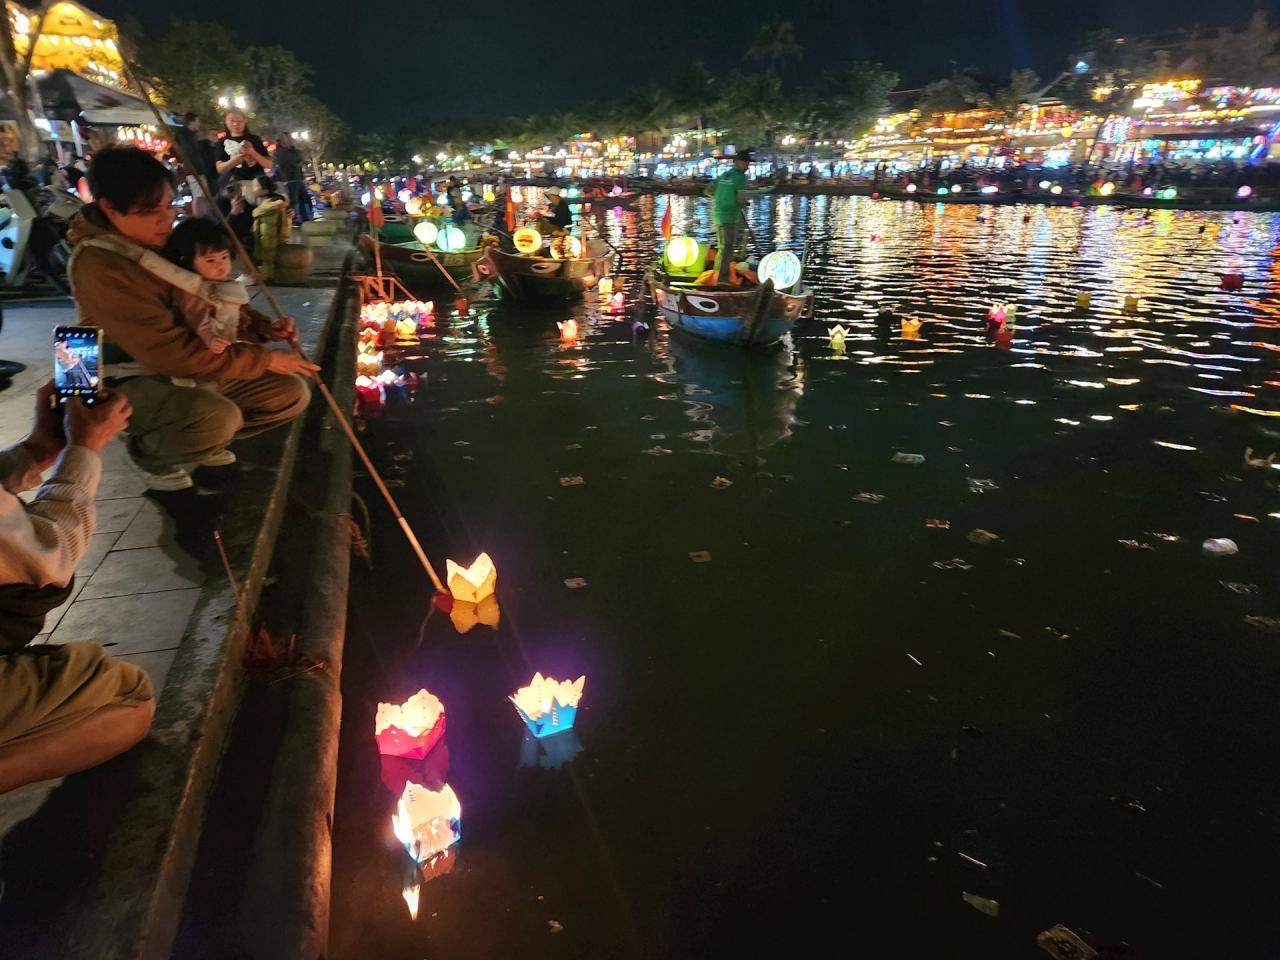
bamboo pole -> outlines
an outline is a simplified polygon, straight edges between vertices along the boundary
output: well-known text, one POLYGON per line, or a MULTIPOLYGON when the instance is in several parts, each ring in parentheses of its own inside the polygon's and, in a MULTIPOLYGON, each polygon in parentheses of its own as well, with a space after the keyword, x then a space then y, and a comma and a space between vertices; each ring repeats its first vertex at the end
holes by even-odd
MULTIPOLYGON (((330 390, 320 377, 314 377, 314 382, 340 428, 350 443, 384 499, 437 592, 446 593, 446 589, 427 557, 418 539, 364 448, 330 390)), ((181 146, 175 141, 174 146, 184 164, 194 177, 208 200, 220 224, 231 240, 237 255, 266 299, 277 320, 288 319, 255 264, 232 229, 225 215, 216 202, 202 170, 183 154, 181 146)), ((125 61, 125 70, 151 109, 159 126, 163 128, 168 126, 142 80, 131 63, 125 61)), ((299 356, 307 359, 295 332, 290 344, 299 356)))

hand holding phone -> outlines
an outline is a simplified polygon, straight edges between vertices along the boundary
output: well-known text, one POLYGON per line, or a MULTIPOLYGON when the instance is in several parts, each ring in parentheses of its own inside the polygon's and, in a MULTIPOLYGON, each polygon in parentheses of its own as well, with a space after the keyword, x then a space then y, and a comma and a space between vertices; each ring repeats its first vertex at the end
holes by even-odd
POLYGON ((54 331, 53 357, 55 391, 60 403, 74 397, 83 398, 87 404, 92 404, 96 395, 100 392, 102 331, 98 328, 77 326, 57 326, 54 331))
POLYGON ((100 396, 92 406, 79 397, 71 399, 65 406, 65 416, 64 427, 68 444, 84 447, 98 454, 127 427, 132 411, 131 404, 123 394, 108 391, 100 396))

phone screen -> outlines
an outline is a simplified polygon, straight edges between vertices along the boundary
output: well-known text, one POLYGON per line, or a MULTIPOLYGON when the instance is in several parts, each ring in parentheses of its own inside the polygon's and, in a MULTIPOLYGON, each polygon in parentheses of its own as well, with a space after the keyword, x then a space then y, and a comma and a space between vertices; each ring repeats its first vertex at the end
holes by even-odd
POLYGON ((101 331, 97 328, 87 327, 56 327, 54 334, 54 378, 56 392, 59 398, 80 397, 90 398, 99 392, 100 382, 101 331))

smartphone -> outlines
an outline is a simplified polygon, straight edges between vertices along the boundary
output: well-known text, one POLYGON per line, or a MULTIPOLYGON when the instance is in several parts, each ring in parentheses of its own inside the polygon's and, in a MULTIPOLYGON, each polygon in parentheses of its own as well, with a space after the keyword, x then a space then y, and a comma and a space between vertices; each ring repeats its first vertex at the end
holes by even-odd
POLYGON ((59 326, 54 329, 53 359, 55 390, 59 403, 74 397, 81 397, 89 405, 100 394, 102 332, 100 328, 76 326, 59 326))

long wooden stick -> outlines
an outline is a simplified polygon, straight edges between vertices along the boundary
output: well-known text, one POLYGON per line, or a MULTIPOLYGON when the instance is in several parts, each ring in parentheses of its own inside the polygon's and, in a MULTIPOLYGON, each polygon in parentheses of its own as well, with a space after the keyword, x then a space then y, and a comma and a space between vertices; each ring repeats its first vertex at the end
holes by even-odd
MULTIPOLYGON (((314 381, 340 428, 350 443, 395 517, 401 529, 436 590, 441 593, 447 592, 409 524, 328 387, 321 378, 315 376, 314 381)), ((232 243, 238 257, 244 264, 278 320, 285 320, 286 316, 270 290, 253 260, 248 254, 215 200, 202 170, 184 155, 181 145, 175 140, 174 145, 184 165, 193 175, 232 243)), ((159 126, 163 128, 168 126, 142 80, 131 64, 125 61, 125 69, 151 109, 159 126)), ((295 335, 290 344, 296 352, 305 359, 306 355, 295 335)))

